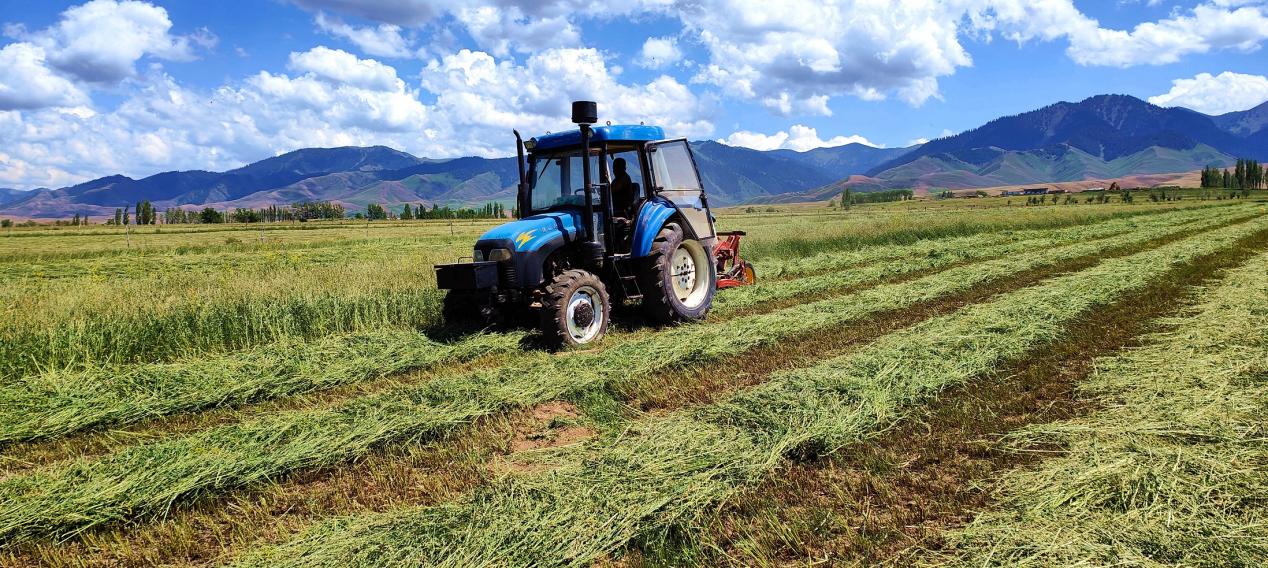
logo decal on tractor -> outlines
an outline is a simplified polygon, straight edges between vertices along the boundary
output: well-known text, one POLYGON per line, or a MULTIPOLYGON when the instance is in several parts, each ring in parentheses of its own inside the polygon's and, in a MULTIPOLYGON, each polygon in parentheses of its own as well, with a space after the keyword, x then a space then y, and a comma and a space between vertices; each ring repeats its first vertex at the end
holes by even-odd
POLYGON ((517 250, 522 249, 532 238, 533 234, 538 229, 532 229, 519 234, 515 239, 516 246, 517 250))

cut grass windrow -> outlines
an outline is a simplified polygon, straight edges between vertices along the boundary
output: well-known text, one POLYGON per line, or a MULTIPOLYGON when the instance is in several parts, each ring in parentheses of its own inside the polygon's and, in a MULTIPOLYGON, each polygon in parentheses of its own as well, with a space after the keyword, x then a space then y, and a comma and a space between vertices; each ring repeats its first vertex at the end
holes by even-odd
MULTIPOLYGON (((994 231, 938 238, 930 238, 902 244, 887 244, 816 253, 812 255, 763 259, 758 265, 760 281, 810 275, 885 260, 893 261, 962 254, 986 247, 1007 247, 1018 241, 1055 238, 1065 229, 1096 226, 1101 227, 1130 227, 1139 222, 1148 222, 1154 216, 1177 218, 1174 214, 1185 211, 1146 211, 1065 227, 1001 229, 994 231)), ((1223 208, 1236 207, 1232 203, 1188 209, 1187 213, 1191 214, 1216 207, 1223 208)))
POLYGON ((1098 412, 1062 423, 1032 426, 1009 438, 1016 449, 1062 448, 1062 455, 1042 461, 1037 468, 1013 471, 1001 481, 1002 504, 949 536, 951 551, 925 559, 935 563, 968 566, 1268 566, 1268 418, 1268 256, 1259 256, 1226 276, 1222 283, 1202 291, 1207 298, 1189 315, 1168 321, 1168 330, 1150 337, 1148 345, 1099 362, 1098 372, 1079 390, 1096 401, 1098 412))
POLYGON ((121 425, 172 414, 278 398, 401 373, 466 362, 491 354, 507 354, 518 351, 523 334, 478 334, 454 343, 442 343, 412 331, 386 330, 329 337, 310 342, 289 340, 224 356, 200 357, 181 362, 104 368, 75 373, 47 373, 26 378, 17 383, 0 386, 0 443, 54 437, 101 425, 121 425))
MULTIPOLYGON (((126 425, 141 420, 221 406, 231 406, 320 390, 410 370, 425 369, 490 353, 511 353, 519 336, 476 337, 454 344, 443 344, 408 330, 353 333, 305 344, 290 340, 233 353, 196 356, 174 362, 72 371, 50 371, 0 385, 0 444, 56 437, 91 428, 126 425)), ((979 237, 896 247, 882 247, 876 252, 854 251, 837 256, 819 254, 816 266, 831 265, 842 257, 873 264, 816 276, 731 290, 719 298, 718 315, 724 317, 769 302, 881 282, 887 279, 945 267, 971 260, 1050 249, 1065 243, 1106 238, 1149 227, 1178 227, 1191 222, 1197 230, 1209 223, 1250 214, 1245 210, 1188 210, 1141 218, 1121 218, 1081 227, 1016 232, 1028 238, 990 245, 979 237), (884 262, 907 257, 907 262, 884 262)))
MULTIPOLYGON (((79 271, 77 277, 67 277, 66 267, 35 278, 0 279, 0 313, 9 325, 0 329, 0 381, 40 372, 99 365, 162 361, 202 353, 221 353, 268 343, 287 337, 312 339, 330 334, 382 329, 426 329, 441 325, 439 310, 442 293, 436 290, 430 265, 468 253, 471 241, 448 236, 424 236, 443 226, 426 223, 383 231, 390 235, 413 234, 410 239, 346 242, 343 260, 334 260, 335 249, 313 257, 281 250, 258 253, 259 258, 207 255, 184 270, 147 271, 147 261, 129 262, 107 259, 110 266, 131 276, 117 278, 112 271, 79 271), (406 246, 411 251, 393 253, 398 244, 428 242, 436 246, 406 246), (411 262, 397 262, 401 254, 408 254, 411 262)), ((1116 211, 1017 212, 1010 216, 994 214, 993 229, 1058 225, 1065 226, 1080 219, 1130 216, 1155 212, 1157 207, 1116 211)), ((873 234, 854 235, 864 242, 911 242, 911 227, 892 226, 873 234)), ((931 234, 951 236, 974 227, 972 215, 964 218, 931 234)), ((855 232, 858 223, 848 223, 845 228, 855 232)), ((828 250, 828 241, 813 252, 828 250)))
MULTIPOLYGON (((1042 231, 1025 231, 1027 238, 993 244, 972 238, 955 239, 953 243, 926 243, 924 247, 910 247, 871 252, 863 251, 819 255, 813 264, 797 264, 793 273, 814 266, 834 266, 845 259, 871 263, 851 270, 835 270, 785 281, 764 282, 732 290, 718 296, 715 310, 721 314, 736 313, 760 304, 787 300, 846 288, 884 277, 896 277, 925 270, 934 270, 973 260, 1016 254, 1041 254, 1050 248, 1078 240, 1108 238, 1141 226, 1164 225, 1173 226, 1212 217, 1209 211, 1188 211, 1159 217, 1118 219, 1076 228, 1042 231)), ((1226 210, 1229 217, 1248 214, 1245 209, 1226 210)))
MULTIPOLYGON (((1195 226, 1146 228, 1115 239, 1077 243, 1047 250, 1044 255, 1023 255, 959 267, 903 283, 880 286, 850 295, 729 321, 686 326, 628 341, 599 352, 553 356, 535 353, 517 359, 516 364, 459 375, 439 376, 428 382, 354 399, 330 408, 283 412, 148 444, 133 446, 105 456, 45 467, 0 481, 0 540, 17 541, 44 536, 64 537, 105 523, 164 515, 174 504, 269 480, 290 472, 333 466, 364 455, 384 443, 437 436, 481 417, 533 405, 585 390, 615 388, 674 369, 707 365, 745 351, 800 336, 824 332, 871 314, 912 306, 1041 267, 1171 235, 1195 232, 1195 226)), ((1260 218, 1203 235, 1203 239, 1258 230, 1265 222, 1260 218)))
POLYGON ((656 542, 688 534, 703 512, 774 473, 786 459, 822 455, 861 440, 903 418, 914 405, 945 389, 965 382, 1054 339, 1087 311, 1114 303, 1118 296, 1145 288, 1179 266, 1219 252, 1268 230, 1268 217, 1221 229, 1130 256, 1107 260, 1090 269, 1056 278, 885 336, 859 350, 810 367, 777 374, 770 381, 712 405, 636 420, 624 431, 593 441, 535 455, 534 463, 547 471, 508 476, 456 503, 330 520, 291 542, 252 554, 240 563, 245 566, 376 566, 401 564, 448 566, 583 566, 614 553, 631 541, 656 542))

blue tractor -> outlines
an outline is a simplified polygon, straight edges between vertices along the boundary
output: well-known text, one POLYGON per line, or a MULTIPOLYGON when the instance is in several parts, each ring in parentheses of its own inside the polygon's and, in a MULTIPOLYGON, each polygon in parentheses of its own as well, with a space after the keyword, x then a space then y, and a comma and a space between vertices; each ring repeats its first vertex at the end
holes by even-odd
POLYGON ((444 308, 446 320, 460 322, 501 320, 515 325, 528 321, 540 328, 546 343, 554 349, 597 342, 607 331, 613 302, 639 302, 646 318, 657 324, 703 319, 709 311, 719 283, 719 271, 752 281, 752 269, 738 259, 738 234, 726 233, 725 254, 715 258, 718 234, 691 150, 685 139, 667 139, 662 127, 639 125, 592 126, 597 122, 597 104, 580 100, 572 105, 572 118, 578 129, 525 140, 515 131, 520 181, 517 194, 518 219, 489 230, 475 243, 472 261, 435 266, 438 287, 448 291, 444 308))

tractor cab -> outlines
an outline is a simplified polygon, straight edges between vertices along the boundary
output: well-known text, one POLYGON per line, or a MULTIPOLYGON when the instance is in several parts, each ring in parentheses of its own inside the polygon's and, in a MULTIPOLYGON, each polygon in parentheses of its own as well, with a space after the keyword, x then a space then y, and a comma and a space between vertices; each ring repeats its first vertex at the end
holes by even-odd
MULTIPOLYGON (((701 319, 708 313, 718 284, 717 239, 706 193, 686 139, 667 139, 661 127, 640 125, 590 126, 597 121, 597 106, 585 101, 573 104, 575 130, 524 140, 515 132, 520 176, 517 194, 517 219, 488 231, 475 242, 472 262, 436 266, 438 287, 446 289, 445 314, 446 320, 501 319, 513 324, 528 319, 540 327, 547 342, 554 346, 580 345, 597 340, 606 332, 612 301, 640 302, 649 320, 665 323, 701 319)), ((726 245, 738 253, 738 236, 729 233, 726 245)), ((740 262, 737 256, 725 270, 740 262)))
MULTIPOLYGON (((608 254, 644 256, 651 240, 634 241, 638 221, 657 222, 656 215, 679 214, 686 223, 692 236, 699 239, 712 239, 715 235, 706 197, 686 139, 667 140, 661 127, 637 125, 592 127, 588 150, 582 148, 579 130, 533 138, 524 144, 528 149, 526 178, 527 186, 519 207, 524 217, 564 212, 583 218, 589 194, 597 240, 608 254), (587 167, 596 182, 587 193, 585 175, 587 167)), ((648 236, 646 226, 641 236, 648 236)))

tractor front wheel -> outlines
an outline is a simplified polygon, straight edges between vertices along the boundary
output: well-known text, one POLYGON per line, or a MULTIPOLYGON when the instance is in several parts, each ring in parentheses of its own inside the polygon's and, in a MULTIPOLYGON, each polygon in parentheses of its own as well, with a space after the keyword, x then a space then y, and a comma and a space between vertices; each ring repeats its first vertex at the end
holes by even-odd
POLYGON ((643 294, 643 307, 648 318, 655 323, 668 323, 703 319, 710 310, 717 283, 716 266, 711 252, 698 240, 685 238, 682 230, 677 224, 669 223, 663 228, 653 243, 651 251, 640 274, 640 289, 643 294))
POLYGON ((609 297, 604 284, 596 275, 584 270, 567 270, 554 277, 545 289, 542 309, 542 333, 547 346, 554 349, 583 345, 598 341, 606 333, 611 309, 609 297))

